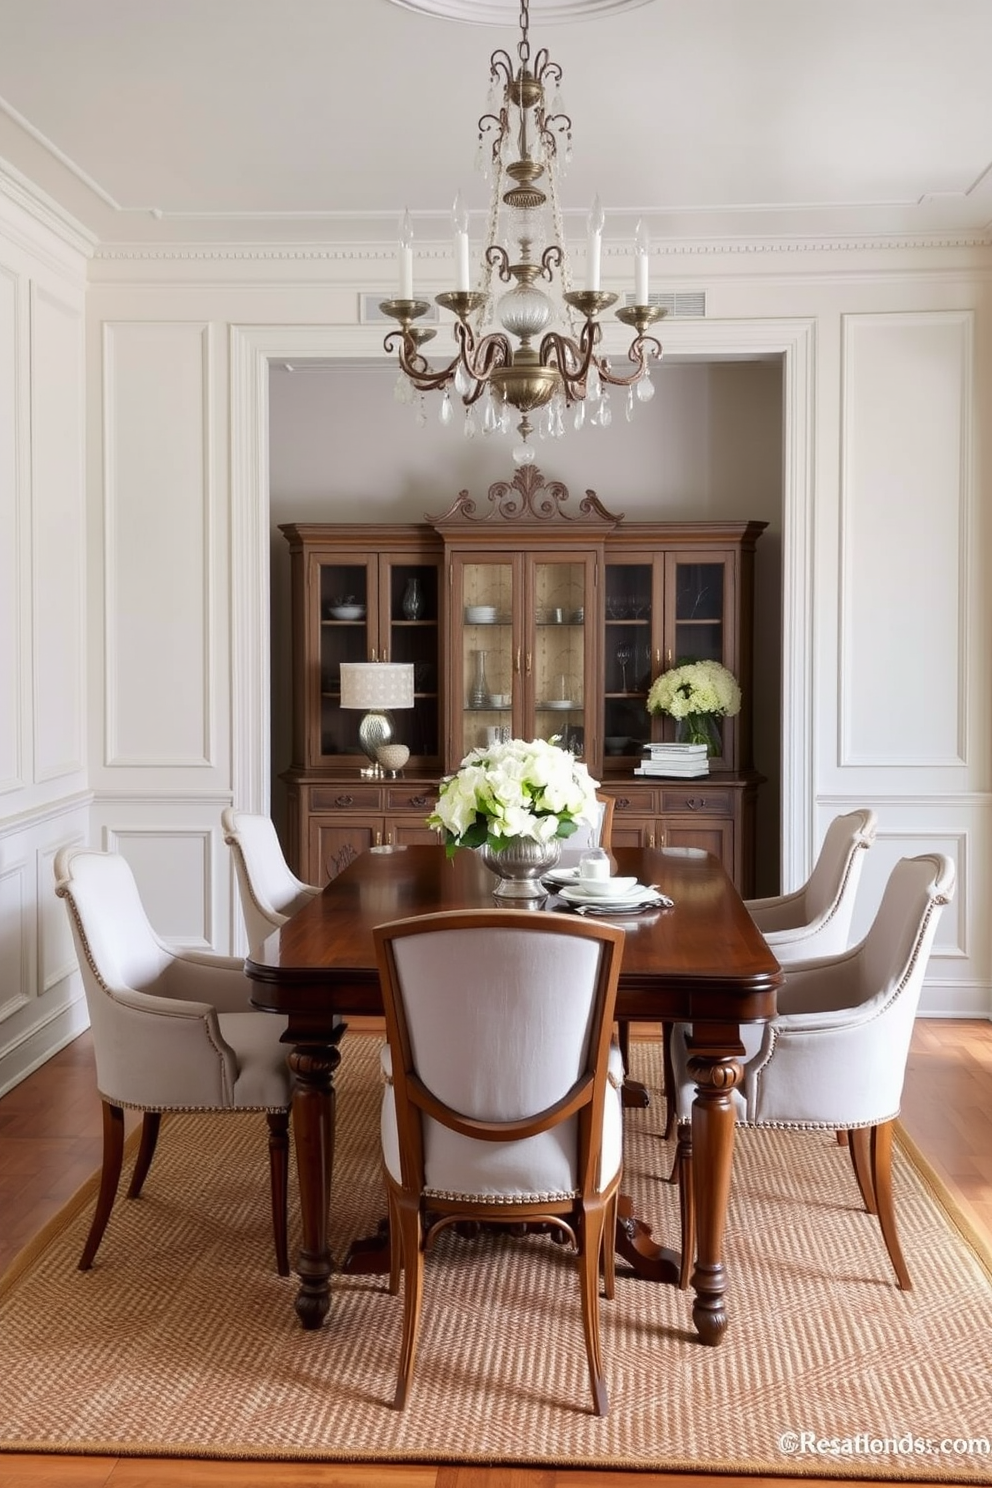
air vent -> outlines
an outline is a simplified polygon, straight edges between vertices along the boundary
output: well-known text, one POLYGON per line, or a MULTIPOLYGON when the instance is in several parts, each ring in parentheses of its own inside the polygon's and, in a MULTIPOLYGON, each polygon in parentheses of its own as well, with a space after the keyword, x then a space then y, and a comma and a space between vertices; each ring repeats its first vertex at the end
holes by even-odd
MULTIPOLYGON (((706 295, 704 291, 694 292, 650 293, 648 302, 667 311, 668 318, 706 318, 706 295)), ((635 303, 634 296, 628 293, 625 298, 625 303, 629 306, 635 303)))
MULTIPOLYGON (((388 324, 397 328, 399 323, 392 317, 386 315, 380 308, 380 302, 387 297, 389 292, 381 292, 374 294, 361 294, 359 303, 360 321, 364 324, 388 324)), ((426 313, 419 317, 417 323, 422 324, 426 322, 438 323, 440 318, 439 307, 433 302, 426 313)))

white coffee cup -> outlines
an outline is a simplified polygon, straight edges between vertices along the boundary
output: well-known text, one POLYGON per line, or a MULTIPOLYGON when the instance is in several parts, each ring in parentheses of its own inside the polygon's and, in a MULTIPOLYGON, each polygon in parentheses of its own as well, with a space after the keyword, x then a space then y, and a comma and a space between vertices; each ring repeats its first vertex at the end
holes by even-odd
POLYGON ((579 861, 579 879, 599 881, 608 880, 610 876, 610 865, 609 856, 603 848, 594 848, 584 853, 579 861))

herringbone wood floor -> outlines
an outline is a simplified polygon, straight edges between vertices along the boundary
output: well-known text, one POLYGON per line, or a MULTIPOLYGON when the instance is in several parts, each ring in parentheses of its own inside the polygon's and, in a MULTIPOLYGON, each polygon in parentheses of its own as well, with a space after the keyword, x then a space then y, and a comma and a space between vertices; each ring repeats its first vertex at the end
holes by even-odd
MULTIPOLYGON (((0 1455, 0 1481, 4 1488, 647 1488, 670 1480, 661 1474, 507 1468, 331 1465, 0 1455)), ((74 1042, 0 1101, 0 1271, 99 1165, 101 1133, 99 1104, 95 1091, 91 1044, 88 1034, 74 1042)), ((992 1240, 992 1022, 927 1020, 917 1023, 904 1093, 902 1123, 978 1226, 992 1240)), ((678 1476, 678 1488, 771 1488, 779 1479, 678 1476)), ((820 1488, 820 1480, 805 1479, 806 1488, 820 1488)), ((3 1391, 11 1382, 0 1383, 0 1409, 3 1391)))

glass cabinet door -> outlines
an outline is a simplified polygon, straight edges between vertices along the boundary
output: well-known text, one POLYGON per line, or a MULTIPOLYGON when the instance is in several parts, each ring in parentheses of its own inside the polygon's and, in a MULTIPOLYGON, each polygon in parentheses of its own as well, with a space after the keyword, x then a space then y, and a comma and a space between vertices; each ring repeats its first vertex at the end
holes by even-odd
POLYGON ((590 647, 586 616, 593 593, 594 556, 566 553, 552 555, 458 554, 453 559, 453 604, 455 612, 452 676, 453 751, 456 764, 471 749, 511 738, 554 738, 578 755, 584 755, 589 747, 587 709, 595 700, 595 647, 590 647))
POLYGON ((398 739, 411 749, 410 765, 436 767, 440 764, 440 660, 441 624, 440 601, 440 560, 418 561, 408 555, 386 554, 380 558, 379 606, 379 660, 414 665, 414 708, 394 714, 398 739))
POLYGON ((592 744, 590 733, 596 717, 594 658, 586 639, 593 631, 586 626, 586 615, 592 594, 592 560, 582 555, 566 555, 531 559, 527 577, 528 614, 532 622, 527 635, 524 664, 528 696, 532 700, 533 736, 556 740, 578 757, 584 757, 592 744))
POLYGON ((646 705, 662 643, 660 631, 662 611, 660 598, 663 573, 650 561, 631 559, 608 563, 606 570, 606 588, 604 606, 604 754, 607 760, 639 758, 645 742, 651 738, 652 728, 646 705))
MULTIPOLYGON (((700 660, 717 661, 733 669, 730 658, 735 641, 728 619, 734 614, 733 567, 731 560, 723 555, 688 553, 667 555, 665 578, 665 631, 663 651, 664 669, 700 660)), ((710 759, 711 768, 728 768, 732 761, 734 720, 719 718, 714 721, 722 741, 721 754, 710 759)), ((674 738, 674 729, 668 720, 665 733, 674 738)))
POLYGON ((440 696, 440 559, 420 561, 413 555, 385 554, 358 563, 314 556, 311 578, 317 601, 319 676, 312 679, 319 688, 319 738, 314 741, 311 764, 367 762, 357 738, 362 712, 340 707, 341 662, 389 661, 414 665, 414 708, 395 713, 397 736, 411 751, 410 763, 436 768, 440 760, 439 700, 440 696))
POLYGON ((371 656, 370 628, 375 619, 375 562, 325 561, 313 554, 311 580, 317 598, 319 645, 313 653, 319 657, 319 676, 312 679, 320 690, 320 705, 313 715, 319 719, 319 738, 310 742, 314 755, 310 764, 344 763, 340 756, 363 757, 358 740, 359 713, 340 707, 341 662, 366 662, 371 656))
POLYGON ((518 564, 506 555, 456 557, 453 574, 452 673, 452 745, 456 765, 470 750, 514 736, 515 719, 519 725, 523 707, 519 686, 521 647, 516 635, 514 602, 518 564))

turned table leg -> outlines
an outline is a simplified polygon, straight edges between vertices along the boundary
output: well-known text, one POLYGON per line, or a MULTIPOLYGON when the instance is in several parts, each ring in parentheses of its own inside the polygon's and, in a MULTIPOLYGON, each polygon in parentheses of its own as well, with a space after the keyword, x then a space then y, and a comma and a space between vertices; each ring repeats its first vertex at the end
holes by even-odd
POLYGON ((692 1174, 697 1243, 696 1259, 690 1282, 695 1292, 693 1320, 702 1343, 718 1345, 727 1327, 725 1296, 727 1281, 722 1255, 724 1232, 730 1190, 736 1117, 731 1093, 743 1075, 738 1056, 744 1052, 737 1027, 731 1030, 697 1025, 689 1039, 688 1071, 697 1085, 692 1111, 692 1174))
POLYGON ((334 1040, 317 1045, 296 1043, 289 1055, 289 1066, 293 1075, 292 1100, 293 1129, 300 1194, 302 1240, 296 1267, 301 1283, 294 1307, 304 1329, 319 1329, 329 1309, 332 1260, 328 1244, 328 1218, 333 1167, 336 1096, 332 1079, 341 1057, 337 1042, 344 1030, 343 1025, 330 1036, 334 1040))

